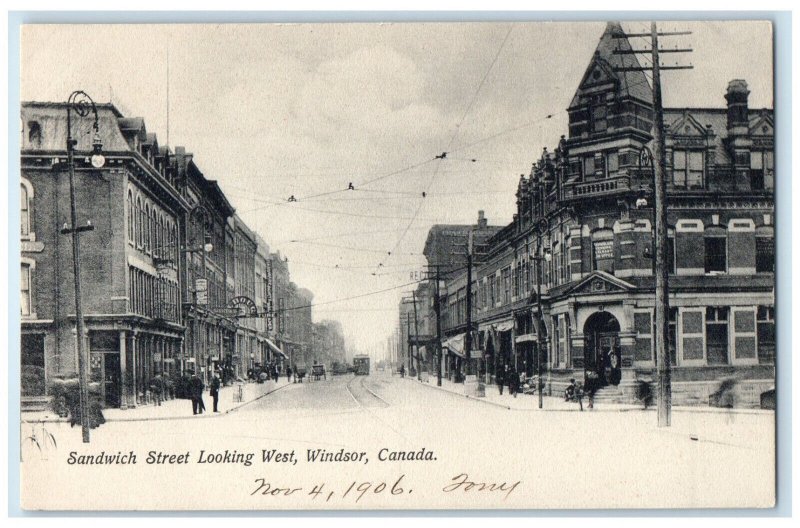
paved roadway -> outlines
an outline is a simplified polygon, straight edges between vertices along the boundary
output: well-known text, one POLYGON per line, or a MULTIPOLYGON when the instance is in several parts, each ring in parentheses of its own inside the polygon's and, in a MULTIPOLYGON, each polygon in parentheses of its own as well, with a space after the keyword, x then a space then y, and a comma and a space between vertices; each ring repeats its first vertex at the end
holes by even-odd
MULTIPOLYGON (((774 476, 774 427, 772 414, 675 413, 672 429, 655 428, 655 412, 612 412, 510 411, 381 372, 367 376, 329 376, 327 380, 288 385, 229 414, 205 417, 189 417, 153 422, 110 422, 93 431, 91 451, 137 449, 146 453, 150 448, 179 453, 191 448, 193 459, 202 448, 208 451, 227 449, 260 454, 263 448, 295 453, 295 469, 256 462, 249 468, 214 467, 214 478, 224 482, 237 479, 240 471, 246 480, 266 469, 284 479, 391 478, 402 473, 410 484, 430 489, 413 504, 416 508, 435 505, 486 507, 504 506, 494 497, 448 495, 446 504, 435 493, 462 471, 484 479, 523 480, 523 489, 510 499, 528 507, 702 506, 711 505, 726 507, 769 504, 774 476), (307 450, 365 452, 369 464, 308 464, 307 450), (432 451, 435 460, 424 462, 391 462, 378 460, 384 447, 390 451, 432 451)), ((80 442, 80 431, 57 423, 58 453, 48 458, 54 462, 71 450, 88 451, 80 442)), ((378 506, 381 497, 359 504, 330 504, 335 507, 378 506)), ((164 489, 168 491, 171 472, 163 472, 164 489)))

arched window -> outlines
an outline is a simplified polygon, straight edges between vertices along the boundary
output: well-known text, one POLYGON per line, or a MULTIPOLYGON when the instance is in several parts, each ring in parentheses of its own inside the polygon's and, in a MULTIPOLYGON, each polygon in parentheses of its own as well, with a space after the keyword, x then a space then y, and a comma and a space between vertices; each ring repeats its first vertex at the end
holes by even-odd
POLYGON ((149 203, 145 204, 145 235, 144 246, 146 252, 150 253, 151 249, 152 233, 153 229, 152 222, 153 219, 149 203))
POLYGON ((137 195, 136 202, 136 244, 139 248, 143 245, 143 223, 142 219, 143 215, 142 209, 141 198, 137 195))
POLYGON ((31 229, 30 209, 31 195, 28 188, 25 183, 21 183, 20 188, 20 196, 21 200, 20 207, 21 216, 20 217, 21 237, 24 239, 28 239, 30 235, 31 229))
POLYGON ((134 204, 132 192, 129 189, 127 197, 127 218, 128 240, 130 244, 135 244, 135 232, 134 209, 134 204))

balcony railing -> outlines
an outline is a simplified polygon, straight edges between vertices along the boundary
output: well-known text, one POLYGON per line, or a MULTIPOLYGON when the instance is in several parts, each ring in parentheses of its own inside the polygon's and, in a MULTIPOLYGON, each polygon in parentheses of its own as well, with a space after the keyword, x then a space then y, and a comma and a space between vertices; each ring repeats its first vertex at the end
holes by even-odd
POLYGON ((621 192, 626 192, 630 190, 630 180, 628 176, 621 176, 619 177, 611 178, 587 182, 576 183, 565 189, 565 199, 580 199, 588 197, 608 195, 615 194, 621 192))

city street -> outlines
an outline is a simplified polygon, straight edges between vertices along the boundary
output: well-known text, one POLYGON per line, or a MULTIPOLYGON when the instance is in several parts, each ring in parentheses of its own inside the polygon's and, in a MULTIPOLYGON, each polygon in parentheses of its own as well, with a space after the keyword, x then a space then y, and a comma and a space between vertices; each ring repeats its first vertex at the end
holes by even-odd
POLYGON ((654 411, 532 411, 509 410, 454 394, 414 380, 378 372, 368 376, 329 376, 327 380, 290 385, 227 414, 182 417, 151 422, 110 422, 92 431, 91 445, 80 444, 80 430, 63 423, 46 424, 46 430, 55 434, 58 446, 41 453, 27 448, 23 486, 37 479, 36 490, 61 489, 61 497, 46 497, 64 507, 77 504, 82 490, 64 484, 93 476, 126 483, 129 470, 140 481, 154 484, 132 498, 113 486, 96 491, 91 500, 121 508, 154 508, 163 497, 193 506, 213 495, 214 486, 241 487, 241 499, 226 506, 233 508, 356 508, 387 504, 418 508, 490 508, 532 503, 546 507, 575 506, 577 495, 582 505, 589 508, 681 506, 768 506, 773 478, 773 414, 765 413, 674 412, 672 428, 657 429, 654 411), (351 482, 392 483, 403 474, 402 485, 418 490, 418 494, 378 497, 371 492, 355 502, 353 497, 339 497, 351 482), (125 466, 68 464, 70 451, 81 455, 126 453, 132 450, 137 453, 137 473, 125 466), (521 482, 511 494, 442 490, 462 473, 480 482, 521 482), (306 491, 268 500, 252 495, 259 477, 279 486, 295 486, 306 491), (365 453, 361 462, 308 462, 309 452, 365 453), (189 454, 188 461, 165 470, 161 464, 145 464, 148 453, 189 454), (181 497, 181 479, 209 479, 190 496, 181 497), (390 461, 391 451, 421 452, 428 460, 390 461), (336 495, 324 501, 307 493, 323 481, 336 495), (233 458, 205 467, 196 467, 212 454, 224 455, 225 449, 233 458), (249 465, 235 458, 235 454, 254 453, 249 465), (281 453, 293 453, 289 462, 274 462, 281 453), (279 455, 263 463, 262 450, 279 455))

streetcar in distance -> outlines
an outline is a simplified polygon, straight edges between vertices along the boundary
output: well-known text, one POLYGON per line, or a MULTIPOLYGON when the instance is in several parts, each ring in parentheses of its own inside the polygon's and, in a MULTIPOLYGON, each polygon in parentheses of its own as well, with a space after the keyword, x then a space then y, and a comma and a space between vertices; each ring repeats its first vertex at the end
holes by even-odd
POLYGON ((353 364, 355 372, 355 375, 369 375, 370 371, 370 357, 367 355, 355 355, 353 359, 353 364))

